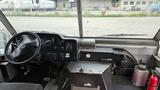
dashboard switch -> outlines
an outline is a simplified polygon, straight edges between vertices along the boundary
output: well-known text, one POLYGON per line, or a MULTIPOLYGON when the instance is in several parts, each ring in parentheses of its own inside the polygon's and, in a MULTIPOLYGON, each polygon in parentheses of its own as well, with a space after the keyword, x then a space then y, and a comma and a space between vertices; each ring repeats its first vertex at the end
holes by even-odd
POLYGON ((91 54, 87 53, 89 54, 86 54, 86 58, 91 58, 91 54))
POLYGON ((65 58, 70 58, 70 53, 66 53, 65 58))

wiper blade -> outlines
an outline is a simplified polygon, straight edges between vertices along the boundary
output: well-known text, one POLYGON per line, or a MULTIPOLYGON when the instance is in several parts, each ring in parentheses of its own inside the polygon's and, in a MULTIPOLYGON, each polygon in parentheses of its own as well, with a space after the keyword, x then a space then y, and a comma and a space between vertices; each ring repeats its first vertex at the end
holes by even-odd
POLYGON ((107 36, 147 36, 147 34, 106 34, 108 35, 103 35, 104 37, 107 36))

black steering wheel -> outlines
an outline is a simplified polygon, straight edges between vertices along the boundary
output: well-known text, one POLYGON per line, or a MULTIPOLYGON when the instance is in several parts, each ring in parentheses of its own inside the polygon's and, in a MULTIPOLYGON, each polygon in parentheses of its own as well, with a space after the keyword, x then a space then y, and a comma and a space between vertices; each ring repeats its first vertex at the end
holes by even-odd
POLYGON ((23 33, 19 33, 13 36, 8 42, 5 49, 5 56, 7 61, 13 64, 21 64, 27 62, 32 59, 39 53, 41 46, 41 41, 39 37, 36 33, 30 32, 21 32, 23 33))

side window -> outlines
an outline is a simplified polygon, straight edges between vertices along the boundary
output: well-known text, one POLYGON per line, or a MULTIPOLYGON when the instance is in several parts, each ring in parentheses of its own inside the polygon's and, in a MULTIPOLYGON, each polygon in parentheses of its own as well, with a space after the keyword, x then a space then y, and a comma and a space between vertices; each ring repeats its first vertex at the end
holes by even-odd
POLYGON ((11 37, 11 34, 9 33, 7 29, 0 20, 0 32, 1 32, 5 33, 7 37, 6 38, 7 42, 11 37))
POLYGON ((6 46, 7 42, 11 37, 11 35, 5 27, 1 21, 0 22, 0 56, 3 56, 4 54, 5 44, 6 46))

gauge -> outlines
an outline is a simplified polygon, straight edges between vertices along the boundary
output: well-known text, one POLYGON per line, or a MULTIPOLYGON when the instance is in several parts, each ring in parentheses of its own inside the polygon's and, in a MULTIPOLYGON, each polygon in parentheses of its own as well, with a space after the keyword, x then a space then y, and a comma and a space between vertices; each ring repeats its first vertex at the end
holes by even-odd
POLYGON ((71 50, 72 52, 72 44, 70 43, 66 43, 66 51, 70 52, 71 50))
POLYGON ((55 41, 55 39, 53 38, 51 40, 53 44, 55 41))

